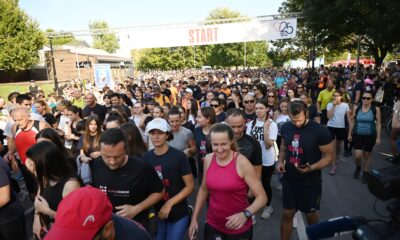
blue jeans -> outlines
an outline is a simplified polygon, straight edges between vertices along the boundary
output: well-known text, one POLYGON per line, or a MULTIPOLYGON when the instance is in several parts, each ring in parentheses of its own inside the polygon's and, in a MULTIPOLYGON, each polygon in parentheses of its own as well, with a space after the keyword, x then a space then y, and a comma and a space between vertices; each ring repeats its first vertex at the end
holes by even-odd
POLYGON ((167 221, 159 220, 157 226, 157 234, 156 239, 159 240, 181 240, 186 239, 187 234, 185 234, 186 231, 188 227, 189 220, 189 216, 186 216, 182 218, 175 222, 171 222, 167 221))

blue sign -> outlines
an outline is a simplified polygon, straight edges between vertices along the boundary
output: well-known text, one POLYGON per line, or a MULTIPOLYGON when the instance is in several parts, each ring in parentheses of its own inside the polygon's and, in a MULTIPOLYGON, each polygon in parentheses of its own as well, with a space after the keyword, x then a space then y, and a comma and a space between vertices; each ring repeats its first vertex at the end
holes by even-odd
POLYGON ((112 85, 112 75, 111 71, 110 64, 94 64, 94 68, 95 84, 98 88, 102 88, 106 86, 110 87, 111 89, 112 85))

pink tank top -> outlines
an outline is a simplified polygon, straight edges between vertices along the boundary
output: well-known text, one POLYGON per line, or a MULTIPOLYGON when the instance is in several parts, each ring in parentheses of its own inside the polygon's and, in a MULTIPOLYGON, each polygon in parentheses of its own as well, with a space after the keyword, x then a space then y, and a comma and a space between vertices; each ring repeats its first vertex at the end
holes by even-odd
POLYGON ((246 209, 249 205, 247 198, 248 187, 245 181, 237 174, 236 163, 238 153, 234 152, 233 158, 229 164, 225 166, 218 165, 215 154, 213 156, 209 167, 206 173, 206 184, 210 194, 209 208, 208 209, 206 219, 208 224, 219 231, 228 234, 239 234, 244 232, 251 228, 252 224, 252 220, 250 219, 245 223, 243 227, 237 230, 232 230, 225 227, 227 220, 226 218, 234 214, 239 213, 246 209))

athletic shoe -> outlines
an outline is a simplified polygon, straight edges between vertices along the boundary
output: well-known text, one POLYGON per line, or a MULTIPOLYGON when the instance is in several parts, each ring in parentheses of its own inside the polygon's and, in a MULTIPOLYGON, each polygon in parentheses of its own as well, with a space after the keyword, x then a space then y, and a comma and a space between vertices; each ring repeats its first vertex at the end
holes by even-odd
POLYGON ((298 218, 301 217, 300 213, 297 211, 294 216, 293 221, 293 228, 297 228, 298 226, 298 218))
POLYGON ((361 169, 361 167, 357 167, 355 171, 353 177, 355 178, 353 179, 358 179, 360 175, 361 169))
POLYGON ((273 209, 271 206, 266 206, 268 207, 265 207, 261 215, 261 218, 266 219, 270 218, 270 217, 274 210, 273 209))
POLYGON ((336 167, 334 166, 332 166, 330 171, 329 174, 331 175, 335 175, 336 173, 336 167))

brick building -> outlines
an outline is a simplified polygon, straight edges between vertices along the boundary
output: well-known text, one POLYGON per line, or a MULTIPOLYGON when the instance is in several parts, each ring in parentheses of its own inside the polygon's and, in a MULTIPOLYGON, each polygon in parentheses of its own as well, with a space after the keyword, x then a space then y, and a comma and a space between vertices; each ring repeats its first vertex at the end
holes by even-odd
MULTIPOLYGON (((87 79, 94 80, 94 64, 110 64, 113 79, 117 78, 122 79, 129 77, 133 77, 133 62, 131 58, 122 57, 115 54, 111 54, 103 50, 90 48, 87 45, 83 46, 74 46, 65 45, 61 46, 54 46, 53 49, 55 65, 58 81, 62 82, 74 79, 87 79)), ((44 58, 49 79, 53 79, 53 67, 51 63, 51 54, 50 49, 46 47, 44 50, 44 58)))

